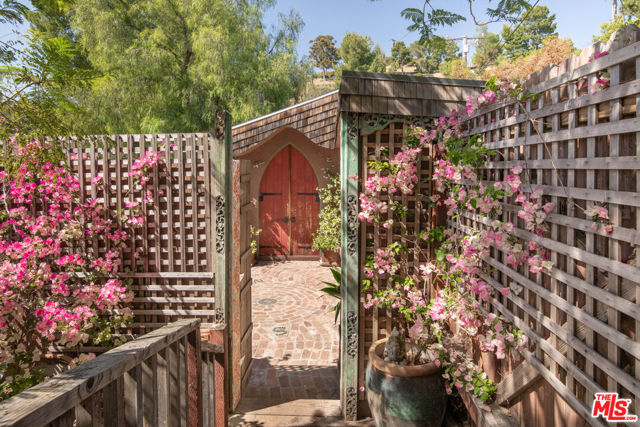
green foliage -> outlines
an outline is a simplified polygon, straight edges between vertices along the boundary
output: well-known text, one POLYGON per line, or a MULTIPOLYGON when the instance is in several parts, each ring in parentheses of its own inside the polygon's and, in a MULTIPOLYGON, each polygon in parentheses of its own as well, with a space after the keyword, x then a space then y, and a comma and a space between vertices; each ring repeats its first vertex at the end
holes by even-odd
POLYGON ((506 25, 502 29, 502 37, 504 44, 504 52, 507 57, 512 58, 521 57, 534 50, 541 48, 543 40, 547 37, 554 34, 557 27, 555 14, 551 14, 547 6, 537 6, 524 12, 520 18, 521 22, 512 29, 506 25))
POLYGON ((476 46, 472 61, 475 68, 476 73, 481 74, 490 66, 495 65, 499 60, 503 50, 500 41, 500 35, 488 32, 486 26, 482 26, 479 30, 478 36, 483 38, 476 40, 476 46))
POLYGON ((594 42, 598 41, 607 42, 614 32, 628 25, 633 25, 640 26, 640 0, 622 0, 619 14, 616 14, 613 20, 604 23, 600 26, 601 30, 600 34, 593 37, 594 42))
POLYGON ((340 57, 344 63, 342 69, 356 71, 385 71, 382 65, 384 62, 384 54, 378 45, 375 46, 370 36, 365 36, 355 33, 351 33, 347 32, 342 40, 340 47, 340 57))
POLYGON ((407 28, 410 31, 418 31, 421 36, 420 41, 428 41, 434 34, 435 28, 441 26, 450 26, 461 21, 466 21, 466 18, 458 14, 442 9, 435 9, 431 6, 429 1, 425 1, 423 9, 413 8, 407 8, 401 11, 401 16, 411 23, 407 28), (426 9, 427 5, 430 6, 430 10, 426 9))
POLYGON ((473 79, 477 77, 462 58, 456 58, 447 61, 441 64, 438 71, 448 77, 456 78, 461 79, 473 79))
POLYGON ((421 73, 436 73, 444 62, 460 57, 458 45, 454 41, 448 40, 439 36, 434 36, 426 41, 417 41, 412 43, 409 47, 410 52, 413 57, 412 63, 416 66, 417 71, 421 73))
POLYGON ((469 139, 462 138, 454 139, 450 139, 445 142, 445 147, 447 151, 449 160, 455 165, 466 164, 477 168, 483 165, 490 153, 488 149, 484 144, 479 134, 473 134, 469 139))
POLYGON ((323 205, 319 215, 319 223, 318 230, 313 236, 313 241, 312 246, 313 250, 319 250, 338 251, 341 246, 341 236, 340 193, 340 176, 337 174, 328 171, 324 174, 328 181, 327 185, 318 189, 319 197, 323 205))
POLYGON ((387 59, 385 55, 380 46, 376 44, 373 51, 373 59, 369 67, 368 71, 373 72, 386 72, 387 64, 387 59))
POLYGON ((261 229, 257 228, 257 229, 252 226, 254 225, 250 225, 250 232, 251 242, 250 240, 251 253, 255 255, 258 251, 258 241, 259 235, 262 231, 261 229))
POLYGON ((395 65, 401 69, 401 71, 404 71, 404 66, 410 62, 412 58, 409 48, 405 45, 404 41, 394 41, 393 45, 391 49, 391 54, 395 65))
POLYGON ((70 117, 72 112, 78 118, 80 114, 76 104, 66 96, 70 90, 88 88, 94 74, 89 70, 77 67, 75 61, 77 52, 73 43, 62 37, 50 37, 33 29, 27 33, 25 49, 15 52, 15 61, 0 67, 0 115, 4 121, 0 124, 0 136, 16 133, 34 135, 57 135, 69 133, 74 125, 70 117))
POLYGON ((95 81, 91 92, 77 98, 80 105, 91 112, 92 118, 85 131, 115 132, 207 131, 213 122, 216 109, 225 108, 230 110, 236 121, 243 121, 285 106, 298 97, 311 72, 310 67, 296 59, 295 46, 303 24, 298 14, 281 15, 281 28, 273 33, 266 32, 262 21, 264 12, 274 2, 257 0, 215 1, 190 0, 179 2, 168 0, 134 0, 114 3, 109 0, 78 0, 74 3, 72 23, 78 30, 79 41, 93 67, 101 73, 101 78, 95 81))
POLYGON ((446 227, 441 225, 435 227, 428 230, 424 230, 419 232, 417 237, 422 240, 426 240, 431 243, 440 243, 444 241, 446 237, 444 233, 446 227))
POLYGON ((314 40, 310 41, 311 45, 309 54, 315 66, 323 70, 323 78, 326 78, 326 71, 335 67, 335 66, 339 60, 339 56, 338 51, 335 45, 335 39, 330 35, 318 35, 314 40))
MULTIPOLYGON (((22 24, 24 21, 23 16, 27 8, 19 2, 12 0, 4 0, 0 2, 0 22, 3 26, 3 29, 13 25, 22 24)), ((15 41, 6 42, 0 40, 0 63, 9 63, 15 60, 15 49, 19 42, 15 41)))
POLYGON ((329 311, 335 311, 335 316, 334 323, 337 323, 338 318, 340 314, 341 306, 341 292, 340 288, 341 282, 341 269, 337 268, 332 268, 330 269, 334 279, 334 282, 323 281, 322 283, 328 286, 319 290, 322 292, 329 296, 330 296, 339 300, 337 304, 330 308, 329 311))
MULTIPOLYGON (((405 9, 401 12, 401 16, 411 22, 407 30, 420 32, 420 42, 426 42, 434 37, 437 27, 446 26, 450 26, 456 23, 468 20, 463 16, 444 9, 436 9, 431 4, 431 0, 424 0, 422 9, 416 8, 409 8, 405 9)), ((474 0, 468 0, 469 14, 473 21, 477 25, 483 25, 494 22, 503 22, 514 23, 523 11, 531 9, 531 5, 529 1, 525 0, 499 0, 494 8, 487 7, 486 11, 486 15, 491 19, 487 22, 479 22, 474 11, 474 0)))

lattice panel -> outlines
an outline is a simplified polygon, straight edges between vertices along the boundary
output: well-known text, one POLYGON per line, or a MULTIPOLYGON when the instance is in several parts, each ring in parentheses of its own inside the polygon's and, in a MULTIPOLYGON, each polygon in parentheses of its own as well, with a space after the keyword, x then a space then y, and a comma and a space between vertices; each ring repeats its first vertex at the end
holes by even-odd
MULTIPOLYGON (((386 230, 379 222, 361 223, 361 244, 364 251, 361 261, 361 278, 365 278, 363 270, 367 256, 374 253, 377 248, 385 248, 394 241, 398 241, 408 248, 407 252, 402 254, 401 264, 407 263, 408 267, 402 274, 413 278, 417 284, 425 284, 425 289, 429 289, 418 269, 420 264, 426 262, 429 255, 429 247, 426 241, 422 242, 419 248, 408 242, 402 232, 401 222, 405 225, 411 236, 431 227, 431 209, 426 202, 431 193, 430 186, 432 173, 431 146, 424 148, 418 166, 419 179, 413 195, 393 195, 393 201, 401 202, 410 212, 403 218, 389 211, 385 219, 394 219, 394 225, 386 230)), ((389 160, 404 147, 408 124, 404 121, 385 124, 384 129, 360 136, 361 158, 361 182, 365 182, 372 175, 376 173, 369 165, 370 161, 389 160)), ((391 331, 395 322, 390 310, 372 308, 367 310, 361 309, 359 371, 359 385, 364 386, 365 369, 368 358, 368 350, 372 343, 387 336, 391 331)), ((372 289, 379 289, 388 286, 387 279, 374 276, 372 289)), ((360 399, 365 399, 364 393, 360 393, 360 399)))
MULTIPOLYGON (((215 249, 215 235, 212 224, 215 219, 214 195, 212 191, 212 136, 206 133, 194 134, 128 135, 102 136, 81 141, 70 139, 71 167, 79 174, 83 198, 92 197, 102 198, 107 208, 104 215, 123 210, 127 212, 126 203, 133 199, 129 193, 134 187, 133 179, 129 174, 132 163, 147 150, 159 150, 165 153, 166 173, 156 167, 145 190, 151 191, 155 202, 144 209, 144 215, 147 219, 143 227, 128 230, 130 237, 121 259, 123 277, 129 277, 135 294, 133 309, 135 316, 132 332, 142 333, 182 317, 200 317, 204 323, 214 323, 214 270, 212 255, 215 249), (92 180, 103 171, 104 184, 93 185, 92 180)), ((110 247, 88 239, 86 251, 102 253, 110 247)), ((139 191, 132 195, 136 198, 142 197, 139 191)))
MULTIPOLYGON (((525 169, 522 176, 529 182, 523 187, 528 193, 539 187, 544 191, 545 202, 552 201, 557 205, 548 218, 550 234, 541 238, 525 230, 523 221, 517 217, 518 206, 513 199, 504 199, 503 220, 516 224, 516 235, 525 241, 534 240, 549 249, 554 266, 550 273, 531 274, 527 268, 514 269, 506 264, 506 255, 494 247, 485 265, 494 272, 485 279, 498 290, 514 281, 524 287, 522 293, 505 297, 496 292, 497 297, 488 308, 514 320, 515 324, 526 332, 533 344, 525 356, 555 389, 588 423, 599 424, 589 416, 595 393, 601 391, 619 392, 622 397, 633 399, 632 413, 640 414, 640 299, 640 261, 636 253, 640 240, 640 109, 640 64, 638 34, 631 29, 607 46, 597 44, 559 65, 533 76, 529 82, 532 92, 541 94, 540 98, 522 105, 514 103, 497 105, 480 111, 470 122, 471 133, 482 133, 487 146, 499 152, 479 173, 487 183, 503 179, 512 167, 520 163, 525 169), (594 230, 592 220, 584 216, 583 209, 594 203, 607 203, 613 229, 611 235, 605 232, 603 225, 594 230), (596 79, 608 74, 611 87, 592 93, 596 79), (607 56, 591 61, 593 51, 609 51, 607 56)), ((463 227, 484 228, 483 219, 465 213, 463 227)))

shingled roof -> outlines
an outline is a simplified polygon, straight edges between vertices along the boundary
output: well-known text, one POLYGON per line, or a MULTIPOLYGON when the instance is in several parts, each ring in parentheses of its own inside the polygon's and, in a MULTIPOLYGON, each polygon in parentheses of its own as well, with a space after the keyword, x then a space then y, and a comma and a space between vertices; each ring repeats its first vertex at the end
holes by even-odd
POLYGON ((232 127, 233 152, 236 156, 265 140, 276 131, 285 127, 289 127, 299 131, 316 144, 326 148, 335 148, 336 144, 339 112, 373 113, 422 117, 438 117, 456 109, 463 108, 466 99, 480 90, 484 85, 483 81, 432 77, 420 77, 395 74, 343 71, 340 89, 232 127))
POLYGON ((338 90, 331 92, 295 105, 237 125, 232 127, 233 149, 234 155, 240 154, 256 144, 264 140, 274 132, 283 127, 290 127, 299 131, 315 143, 326 148, 332 148, 336 137, 338 102, 338 90))
POLYGON ((438 117, 464 105, 467 98, 477 93, 484 86, 484 82, 477 80, 456 79, 433 77, 422 77, 397 74, 376 73, 344 71, 339 91, 340 95, 340 111, 347 112, 389 114, 423 117, 438 117))

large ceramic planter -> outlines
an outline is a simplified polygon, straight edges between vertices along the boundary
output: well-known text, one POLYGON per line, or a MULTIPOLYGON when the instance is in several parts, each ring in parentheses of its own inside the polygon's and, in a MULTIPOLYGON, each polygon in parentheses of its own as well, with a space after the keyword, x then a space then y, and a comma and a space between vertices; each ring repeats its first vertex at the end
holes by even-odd
POLYGON ((367 398, 371 412, 377 427, 406 427, 410 426, 441 427, 445 415, 447 398, 441 370, 432 363, 414 366, 403 366, 383 361, 383 355, 386 338, 373 343, 369 351, 369 361, 366 372, 367 398))

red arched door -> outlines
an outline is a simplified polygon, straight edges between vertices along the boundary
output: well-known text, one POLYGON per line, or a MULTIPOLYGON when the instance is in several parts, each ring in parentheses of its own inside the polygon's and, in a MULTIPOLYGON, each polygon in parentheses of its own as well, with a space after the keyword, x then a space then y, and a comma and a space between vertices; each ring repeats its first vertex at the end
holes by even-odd
POLYGON ((259 226, 262 231, 259 236, 260 243, 259 250, 259 255, 313 255, 318 253, 312 250, 312 234, 316 232, 318 226, 319 214, 318 183, 312 167, 303 155, 289 144, 272 159, 264 173, 260 184, 259 205, 259 226))

